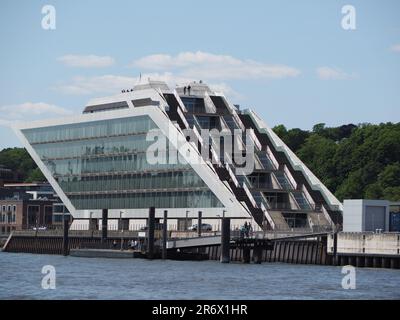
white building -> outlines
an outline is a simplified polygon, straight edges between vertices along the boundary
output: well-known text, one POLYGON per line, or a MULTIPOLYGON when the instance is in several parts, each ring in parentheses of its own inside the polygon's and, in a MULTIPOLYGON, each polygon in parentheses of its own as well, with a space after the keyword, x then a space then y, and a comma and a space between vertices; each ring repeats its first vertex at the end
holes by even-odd
POLYGON ((80 116, 16 125, 15 131, 30 154, 75 219, 101 218, 102 209, 108 209, 109 219, 139 220, 147 219, 149 206, 156 207, 156 218, 162 218, 164 210, 168 210, 168 217, 175 220, 177 225, 185 225, 188 219, 196 219, 200 210, 204 220, 211 219, 215 227, 222 216, 234 219, 233 225, 248 220, 261 228, 272 229, 313 229, 320 227, 327 230, 342 222, 342 205, 335 197, 260 118, 253 110, 240 111, 221 93, 213 91, 205 84, 193 82, 172 91, 164 82, 150 81, 110 97, 95 99, 89 102, 80 116), (147 157, 155 142, 154 135, 158 131, 158 140, 166 140, 164 149, 158 148, 159 153, 164 154, 166 162, 151 163, 147 157), (203 140, 203 131, 229 132, 229 139, 244 149, 239 151, 225 148, 226 138, 222 136, 210 136, 203 140), (253 165, 251 172, 243 173, 243 166, 235 161, 238 155, 252 161, 253 165), (253 147, 251 155, 247 148, 248 140, 253 147), (224 149, 219 147, 223 139, 224 149), (170 161, 177 158, 184 161, 170 161))
POLYGON ((372 232, 381 231, 389 231, 390 225, 390 201, 383 200, 350 199, 352 200, 344 200, 343 223, 343 232, 357 232, 374 231, 372 232))

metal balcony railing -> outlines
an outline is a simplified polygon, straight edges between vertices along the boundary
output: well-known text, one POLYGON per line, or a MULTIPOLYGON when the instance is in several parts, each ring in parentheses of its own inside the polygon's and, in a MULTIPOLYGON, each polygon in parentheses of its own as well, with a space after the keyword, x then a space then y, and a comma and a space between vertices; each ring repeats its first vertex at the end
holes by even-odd
POLYGON ((275 173, 274 171, 275 176, 277 179, 279 183, 284 190, 293 190, 293 186, 292 185, 289 181, 284 173, 280 171, 276 171, 275 173))
POLYGON ((286 202, 270 202, 270 209, 273 210, 293 210, 293 209, 290 203, 286 202))
POLYGON ((259 207, 261 207, 261 204, 263 204, 265 208, 266 209, 270 209, 270 205, 268 201, 265 197, 262 192, 256 191, 252 191, 253 198, 255 199, 259 207))

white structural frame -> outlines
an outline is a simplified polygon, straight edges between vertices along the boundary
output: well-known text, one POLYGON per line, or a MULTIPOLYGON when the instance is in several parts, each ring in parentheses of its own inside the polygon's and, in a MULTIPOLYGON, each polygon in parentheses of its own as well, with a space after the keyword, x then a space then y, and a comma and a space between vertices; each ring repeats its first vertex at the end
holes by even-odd
POLYGON ((244 113, 251 116, 255 123, 259 131, 267 134, 270 139, 277 150, 284 152, 286 156, 295 170, 299 170, 301 171, 313 190, 319 190, 328 204, 331 210, 336 211, 343 211, 343 205, 326 187, 311 171, 286 145, 273 131, 270 127, 268 127, 262 119, 252 110, 246 109, 244 113))
MULTIPOLYGON (((224 206, 220 208, 163 208, 156 211, 156 216, 162 216, 163 209, 168 209, 169 218, 186 218, 186 211, 191 210, 190 216, 197 217, 197 211, 203 211, 203 218, 216 218, 224 209, 225 213, 225 217, 234 218, 252 218, 236 198, 218 177, 213 169, 204 160, 192 144, 188 143, 183 135, 172 122, 165 113, 163 109, 156 106, 143 106, 143 107, 113 110, 91 113, 87 113, 65 118, 48 120, 44 120, 26 123, 17 123, 13 125, 13 129, 20 140, 53 188, 74 218, 79 219, 87 219, 92 213, 92 217, 97 218, 101 217, 100 210, 76 210, 74 206, 54 178, 37 153, 27 140, 22 131, 28 129, 34 129, 44 127, 49 127, 73 124, 139 116, 149 116, 186 161, 190 164, 193 169, 206 184, 224 206), (171 139, 171 135, 178 138, 179 139, 171 139), (181 150, 187 150, 190 156, 185 152, 181 150)), ((122 211, 122 218, 145 218, 148 214, 148 209, 116 209, 110 211, 110 218, 119 217, 122 211)), ((133 99, 145 96, 144 91, 152 91, 150 90, 144 90, 115 96, 116 100, 121 96, 128 95, 129 102, 133 99)), ((103 103, 112 102, 108 99, 103 99, 103 103)), ((156 99, 157 94, 152 94, 152 98, 156 99)), ((101 99, 96 99, 96 103, 100 103, 101 99)), ((159 95, 157 99, 162 100, 159 95)), ((161 103, 165 104, 165 100, 161 103)))

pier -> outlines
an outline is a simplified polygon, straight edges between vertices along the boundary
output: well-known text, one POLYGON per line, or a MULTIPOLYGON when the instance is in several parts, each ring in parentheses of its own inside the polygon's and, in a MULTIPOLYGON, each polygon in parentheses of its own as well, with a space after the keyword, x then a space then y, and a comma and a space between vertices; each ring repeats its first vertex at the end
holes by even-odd
MULTIPOLYGON (((390 268, 396 269, 400 268, 400 255, 379 253, 361 252, 351 251, 344 252, 341 246, 342 234, 338 235, 339 239, 336 256, 334 252, 333 244, 334 234, 313 234, 272 239, 264 238, 238 238, 233 231, 229 241, 229 254, 224 257, 222 256, 221 235, 171 239, 167 240, 167 252, 165 258, 177 260, 214 260, 224 262, 259 263, 271 263, 275 262, 299 264, 334 265, 353 265, 359 267, 390 268)), ((141 250, 132 250, 129 246, 130 241, 143 241, 138 231, 125 231, 122 236, 120 232, 109 231, 107 239, 102 241, 101 233, 92 231, 69 231, 68 253, 74 256, 99 257, 113 257, 117 258, 128 256, 134 258, 147 258, 162 259, 162 250, 161 239, 156 239, 152 258, 148 256, 145 245, 141 250)), ((63 242, 63 232, 14 232, 5 242, 3 252, 19 252, 41 254, 64 254, 63 242)), ((174 234, 170 230, 169 235, 174 234)))
MULTIPOLYGON (((169 239, 166 243, 167 250, 166 258, 181 260, 215 260, 223 262, 242 262, 246 263, 277 262, 326 264, 330 260, 326 258, 326 246, 323 242, 323 238, 312 235, 287 238, 268 239, 255 236, 251 238, 240 238, 235 231, 231 231, 225 257, 222 256, 221 235, 169 239)), ((162 258, 162 246, 160 237, 155 241, 153 254, 149 257, 146 239, 139 237, 140 231, 127 231, 123 233, 116 231, 108 231, 107 239, 103 239, 101 231, 69 231, 67 254, 91 257, 96 256, 119 257, 126 256, 146 258, 162 258), (139 254, 130 249, 129 243, 133 240, 143 244, 139 254)), ((65 254, 63 233, 59 231, 45 231, 39 232, 26 231, 22 232, 15 232, 11 235, 3 248, 4 252, 21 252, 41 254, 65 254)), ((174 234, 170 230, 169 235, 174 234)))
POLYGON ((224 263, 234 262, 259 264, 278 262, 282 263, 328 265, 336 266, 351 265, 358 267, 389 268, 400 269, 400 233, 314 233, 302 234, 255 232, 249 237, 245 237, 237 231, 230 229, 228 218, 221 232, 205 233, 200 234, 196 231, 190 232, 180 232, 166 229, 160 230, 155 230, 151 226, 152 212, 149 216, 149 229, 145 232, 138 230, 134 231, 130 230, 118 231, 91 230, 81 231, 68 230, 68 223, 64 224, 65 228, 60 230, 32 231, 17 231, 10 234, 8 238, 3 239, 3 252, 23 252, 27 253, 69 255, 77 257, 130 258, 189 260, 215 260, 224 263), (136 248, 131 247, 132 242, 137 244, 136 248))

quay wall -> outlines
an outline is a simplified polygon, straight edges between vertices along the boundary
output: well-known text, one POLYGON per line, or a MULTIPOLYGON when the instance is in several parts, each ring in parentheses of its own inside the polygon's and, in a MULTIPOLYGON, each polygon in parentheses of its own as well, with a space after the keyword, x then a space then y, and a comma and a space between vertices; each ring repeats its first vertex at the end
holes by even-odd
MULTIPOLYGON (((286 241, 277 241, 273 243, 273 249, 271 250, 261 249, 261 262, 277 262, 299 264, 306 264, 329 265, 333 262, 331 256, 327 255, 326 246, 323 242, 315 240, 306 240, 302 241, 296 240, 290 240, 286 241)), ((230 248, 230 261, 235 262, 253 262, 257 260, 254 247, 250 249, 247 257, 243 248, 230 248)), ((221 256, 221 245, 216 246, 211 246, 203 248, 204 252, 208 254, 210 260, 220 260, 221 256)))
POLYGON ((327 253, 333 257, 333 264, 341 266, 350 265, 357 267, 389 268, 396 269, 400 269, 400 233, 384 233, 362 232, 340 232, 335 235, 330 233, 327 238, 327 253), (335 236, 337 237, 337 245, 335 249, 335 236))
MULTIPOLYGON (((259 248, 259 252, 255 254, 256 249, 252 248, 247 249, 232 246, 230 249, 230 261, 235 262, 251 262, 257 260, 259 262, 280 262, 304 264, 320 264, 325 265, 331 263, 331 259, 326 253, 326 241, 310 240, 290 240, 286 241, 274 241, 272 250, 265 248, 259 248)), ((59 255, 63 253, 63 237, 56 235, 51 236, 39 235, 38 236, 21 234, 12 236, 4 251, 9 252, 24 253, 47 254, 57 254, 59 255)), ((109 237, 102 245, 100 237, 94 236, 80 236, 77 235, 69 237, 69 250, 84 247, 88 248, 92 247, 112 248, 113 242, 117 242, 116 248, 121 248, 121 237, 109 237)), ((220 260, 221 256, 221 245, 211 245, 198 248, 192 248, 186 251, 207 253, 209 260, 220 260)), ((123 240, 123 247, 127 248, 129 240, 138 238, 126 236, 123 240)))
MULTIPOLYGON (((337 248, 336 250, 337 254, 342 255, 352 254, 359 255, 359 254, 368 255, 396 256, 400 257, 400 233, 384 233, 362 232, 341 232, 337 234, 337 248)), ((328 236, 328 254, 334 254, 334 235, 332 234, 328 236)))
MULTIPOLYGON (((331 265, 336 266, 352 265, 356 267, 391 268, 400 269, 400 257, 398 244, 399 240, 399 234, 367 234, 337 233, 336 256, 334 246, 334 235, 330 235, 308 239, 287 239, 273 240, 271 247, 243 247, 231 245, 230 252, 230 261, 246 263, 271 263, 275 262, 299 264, 331 265)), ((4 251, 43 254, 63 254, 63 238, 57 235, 47 236, 43 235, 13 235, 8 242, 4 251)), ((122 245, 127 250, 129 240, 138 239, 132 234, 125 233, 124 237, 111 236, 101 243, 101 238, 97 236, 88 236, 76 235, 69 237, 69 249, 82 248, 93 248, 112 249, 114 241, 118 250, 122 245)), ((205 253, 210 260, 221 261, 221 245, 214 245, 185 249, 184 252, 196 252, 205 253)))
MULTIPOLYGON (((7 245, 3 250, 6 252, 24 253, 45 254, 54 254, 59 255, 63 254, 63 237, 57 236, 42 236, 13 236, 7 245)), ((101 243, 101 238, 97 237, 89 237, 75 236, 73 237, 69 237, 68 246, 68 250, 89 246, 97 247, 101 244, 101 248, 112 248, 115 240, 117 243, 116 247, 121 248, 121 238, 110 237, 106 239, 104 243, 101 243)), ((127 248, 130 239, 124 238, 123 246, 127 248)))

